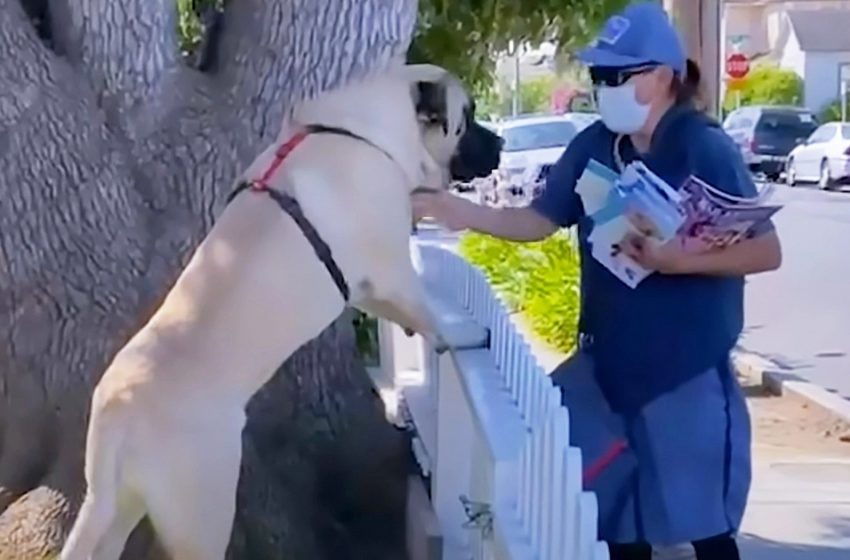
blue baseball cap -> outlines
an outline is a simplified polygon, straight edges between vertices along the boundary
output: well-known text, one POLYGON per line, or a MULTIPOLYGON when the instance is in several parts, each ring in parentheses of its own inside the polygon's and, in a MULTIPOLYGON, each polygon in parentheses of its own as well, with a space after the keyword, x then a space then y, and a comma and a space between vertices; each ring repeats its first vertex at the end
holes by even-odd
POLYGON ((590 45, 578 53, 578 58, 588 66, 630 67, 656 63, 671 67, 679 76, 684 76, 686 71, 686 57, 681 39, 662 6, 656 1, 633 2, 620 13, 609 18, 598 35, 590 45))

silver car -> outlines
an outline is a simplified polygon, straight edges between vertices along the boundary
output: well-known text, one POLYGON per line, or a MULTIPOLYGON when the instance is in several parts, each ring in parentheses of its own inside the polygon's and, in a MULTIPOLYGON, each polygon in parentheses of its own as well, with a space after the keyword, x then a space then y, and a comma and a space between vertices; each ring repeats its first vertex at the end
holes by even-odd
POLYGON ((786 180, 788 185, 792 186, 800 182, 816 182, 821 189, 828 189, 838 184, 845 183, 850 179, 850 124, 837 122, 830 122, 820 126, 804 141, 790 152, 786 168, 786 180))

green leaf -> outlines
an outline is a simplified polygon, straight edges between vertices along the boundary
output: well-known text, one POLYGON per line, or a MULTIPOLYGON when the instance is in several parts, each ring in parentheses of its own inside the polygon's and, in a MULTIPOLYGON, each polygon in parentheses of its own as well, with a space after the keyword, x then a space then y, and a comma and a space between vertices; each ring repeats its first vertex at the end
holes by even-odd
POLYGON ((579 258, 574 235, 567 233, 558 234, 540 242, 523 244, 500 240, 476 233, 468 233, 461 238, 459 248, 461 255, 482 270, 495 290, 512 311, 521 311, 526 318, 534 334, 553 347, 564 352, 569 352, 574 348, 579 310, 579 283, 580 279, 579 258))
POLYGON ((485 94, 492 86, 497 54, 506 51, 511 41, 539 44, 544 41, 554 41, 565 51, 569 51, 587 42, 607 17, 622 9, 630 0, 420 0, 419 20, 409 55, 410 62, 428 62, 441 65, 459 76, 478 94, 485 94))

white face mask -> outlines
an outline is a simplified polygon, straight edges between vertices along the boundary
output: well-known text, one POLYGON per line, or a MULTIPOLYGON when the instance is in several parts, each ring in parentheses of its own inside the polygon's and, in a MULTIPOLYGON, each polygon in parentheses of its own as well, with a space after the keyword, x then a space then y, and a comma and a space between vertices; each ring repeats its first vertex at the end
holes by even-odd
POLYGON ((646 124, 651 107, 637 102, 635 85, 628 83, 617 87, 599 86, 596 90, 598 108, 603 123, 613 132, 621 134, 633 134, 639 131, 646 124))

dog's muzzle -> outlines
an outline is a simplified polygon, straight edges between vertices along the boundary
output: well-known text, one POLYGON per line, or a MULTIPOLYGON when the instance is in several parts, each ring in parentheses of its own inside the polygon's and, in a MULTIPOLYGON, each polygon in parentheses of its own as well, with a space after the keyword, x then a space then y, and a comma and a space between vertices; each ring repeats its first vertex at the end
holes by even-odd
POLYGON ((487 177, 499 166, 503 142, 501 137, 487 128, 472 120, 458 143, 457 151, 450 161, 450 172, 453 180, 457 181, 468 182, 474 179, 487 177))

